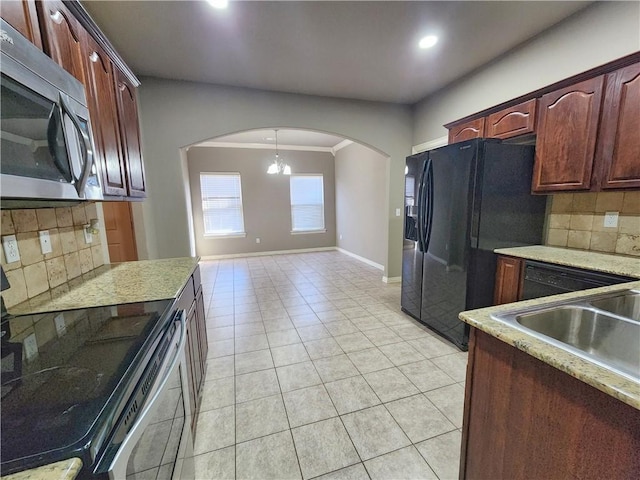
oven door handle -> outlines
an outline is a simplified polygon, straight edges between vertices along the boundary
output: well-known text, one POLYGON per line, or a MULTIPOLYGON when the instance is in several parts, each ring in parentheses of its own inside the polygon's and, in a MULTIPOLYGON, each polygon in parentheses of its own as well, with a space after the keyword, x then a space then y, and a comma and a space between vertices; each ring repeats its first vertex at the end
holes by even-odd
MULTIPOLYGON (((156 379, 152 388, 152 399, 147 403, 139 417, 131 428, 122 442, 108 469, 108 474, 110 479, 116 480, 125 479, 128 461, 133 450, 142 436, 151 419, 153 414, 153 410, 164 391, 173 372, 183 357, 186 343, 186 314, 184 310, 181 310, 176 313, 176 317, 179 316, 180 326, 180 337, 173 358, 164 362, 160 370, 166 373, 160 378, 156 379)), ((174 321, 177 321, 174 316, 174 321)))
POLYGON ((60 93, 60 104, 63 114, 66 114, 71 120, 74 126, 77 131, 82 142, 83 148, 84 165, 82 167, 82 172, 76 183, 75 187, 78 194, 79 198, 84 198, 84 192, 93 164, 93 151, 90 139, 88 135, 83 129, 81 124, 76 114, 69 105, 65 95, 60 93))

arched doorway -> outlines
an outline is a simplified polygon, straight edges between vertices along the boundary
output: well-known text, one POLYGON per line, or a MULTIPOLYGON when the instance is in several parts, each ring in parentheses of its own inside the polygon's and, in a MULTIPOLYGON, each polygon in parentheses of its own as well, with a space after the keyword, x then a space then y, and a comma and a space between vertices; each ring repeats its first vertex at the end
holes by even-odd
MULTIPOLYGON (((386 262, 387 242, 386 192, 389 181, 389 157, 370 147, 338 135, 304 129, 276 127, 243 131, 200 142, 184 149, 183 156, 186 164, 191 216, 191 237, 193 254, 207 258, 328 249, 338 249, 382 270, 386 262), (241 193, 233 202, 241 204, 241 215, 236 205, 231 218, 235 218, 226 235, 212 235, 207 233, 206 208, 214 201, 203 196, 203 183, 212 180, 226 184, 236 182, 241 193), (314 179, 320 181, 324 200, 322 204, 323 222, 313 231, 299 231, 291 221, 295 216, 295 185, 301 182, 313 189, 314 179), (276 137, 279 158, 290 166, 291 175, 268 175, 267 171, 276 155, 276 137)), ((227 214, 220 210, 219 218, 227 214)))

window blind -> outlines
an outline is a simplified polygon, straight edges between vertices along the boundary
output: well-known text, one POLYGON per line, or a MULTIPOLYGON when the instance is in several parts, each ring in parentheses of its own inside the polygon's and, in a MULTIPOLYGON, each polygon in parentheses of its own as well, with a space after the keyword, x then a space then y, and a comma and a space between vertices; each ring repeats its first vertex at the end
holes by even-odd
POLYGON ((292 232, 318 231, 325 229, 324 210, 323 175, 291 175, 290 180, 290 188, 292 232))
POLYGON ((228 235, 244 234, 244 229, 240 173, 201 173, 200 177, 204 230, 204 235, 217 235, 221 236, 228 235))

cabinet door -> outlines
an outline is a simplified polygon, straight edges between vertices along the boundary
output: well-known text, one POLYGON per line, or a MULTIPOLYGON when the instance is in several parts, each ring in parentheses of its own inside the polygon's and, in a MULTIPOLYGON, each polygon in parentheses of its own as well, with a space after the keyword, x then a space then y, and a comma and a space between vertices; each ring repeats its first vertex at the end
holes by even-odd
POLYGON ((591 178, 595 153, 596 138, 601 107, 603 84, 603 77, 600 76, 545 95, 540 100, 534 170, 532 188, 533 192, 545 192, 569 190, 588 190, 591 185, 591 178))
POLYGON ((42 49, 42 44, 41 35, 38 22, 35 0, 27 0, 17 1, 4 1, 0 2, 0 17, 19 32, 25 37, 39 48, 42 49))
POLYGON ((87 88, 90 99, 89 106, 93 132, 96 145, 96 157, 102 169, 103 188, 104 194, 127 196, 125 171, 121 151, 119 130, 117 120, 113 67, 111 61, 104 51, 88 34, 83 51, 87 73, 87 88))
POLYGON ((523 261, 517 258, 502 256, 498 256, 497 263, 494 297, 494 305, 516 302, 520 300, 522 281, 522 271, 523 261))
POLYGON ((479 138, 484 137, 485 119, 484 117, 452 127, 449 131, 448 140, 450 144, 475 138, 479 138))
POLYGON ((532 133, 535 131, 535 120, 537 99, 530 100, 489 115, 486 122, 486 137, 505 139, 514 137, 525 134, 532 133))
POLYGON ((199 348, 201 365, 203 377, 205 376, 208 351, 208 343, 206 325, 206 321, 202 288, 201 287, 196 295, 196 320, 198 328, 199 348))
MULTIPOLYGON (((188 314, 188 330, 190 333, 189 338, 189 342, 191 346, 192 358, 192 368, 194 383, 195 394, 198 399, 202 380, 203 380, 203 375, 202 364, 200 356, 199 335, 197 312, 196 303, 194 302, 188 314)), ((196 407, 195 411, 197 412, 198 402, 196 401, 196 407)))
POLYGON ((123 152, 125 160, 127 179, 128 195, 134 197, 145 197, 145 178, 141 147, 137 105, 136 96, 136 88, 131 84, 120 70, 114 67, 116 86, 118 117, 123 152))
POLYGON ((599 139, 599 151, 596 163, 601 167, 600 180, 601 188, 605 189, 628 188, 640 188, 640 64, 634 64, 607 75, 605 96, 603 106, 603 113, 599 139))
POLYGON ((199 404, 198 403, 199 397, 196 385, 195 370, 195 359, 197 359, 197 351, 193 351, 193 345, 192 338, 196 333, 191 321, 191 317, 187 317, 186 343, 185 348, 187 372, 187 379, 189 395, 189 401, 191 405, 192 416, 191 419, 191 428, 194 435, 197 421, 199 404))
POLYGON ((43 36, 44 50, 52 59, 86 86, 82 47, 88 35, 85 30, 62 2, 55 0, 45 0, 38 3, 38 7, 43 36))

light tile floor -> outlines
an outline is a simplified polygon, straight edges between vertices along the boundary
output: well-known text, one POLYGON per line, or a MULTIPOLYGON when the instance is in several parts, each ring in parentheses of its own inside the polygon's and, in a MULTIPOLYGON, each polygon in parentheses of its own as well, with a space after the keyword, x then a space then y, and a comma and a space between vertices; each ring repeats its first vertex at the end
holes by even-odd
POLYGON ((382 284, 380 271, 338 252, 321 252, 200 262, 207 313, 209 358, 195 445, 197 479, 453 479, 458 477, 465 371, 468 356, 400 311, 400 284, 382 284))

